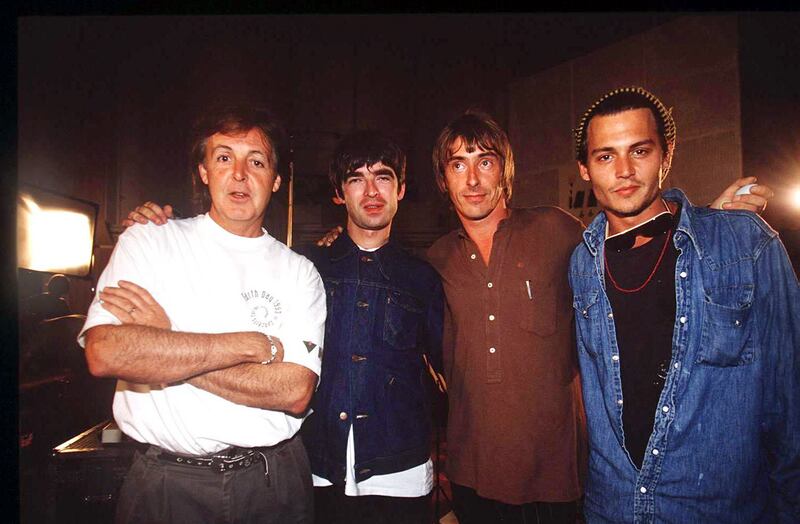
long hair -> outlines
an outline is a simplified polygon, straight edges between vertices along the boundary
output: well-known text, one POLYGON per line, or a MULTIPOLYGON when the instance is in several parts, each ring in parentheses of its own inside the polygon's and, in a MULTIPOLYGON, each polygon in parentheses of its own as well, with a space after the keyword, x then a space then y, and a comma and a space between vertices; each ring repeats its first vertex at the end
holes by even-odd
POLYGON ((467 151, 471 152, 477 149, 495 153, 500 159, 502 163, 502 175, 501 186, 506 201, 511 200, 514 174, 514 162, 512 149, 507 134, 491 116, 484 112, 474 109, 470 109, 447 125, 440 133, 433 148, 432 157, 433 168, 439 190, 446 194, 445 169, 450 159, 461 144, 465 145, 467 151))

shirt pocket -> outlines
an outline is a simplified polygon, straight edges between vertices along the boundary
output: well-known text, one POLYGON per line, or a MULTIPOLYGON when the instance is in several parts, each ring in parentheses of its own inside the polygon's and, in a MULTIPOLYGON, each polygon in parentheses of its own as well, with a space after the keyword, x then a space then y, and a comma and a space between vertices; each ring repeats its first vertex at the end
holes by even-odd
POLYGON ((419 328, 424 314, 424 306, 421 300, 409 294, 393 290, 389 290, 387 294, 383 338, 390 349, 401 350, 408 350, 416 347, 419 328))
POLYGON ((541 337, 553 335, 557 329, 557 314, 558 302, 557 287, 551 282, 538 282, 522 279, 518 283, 514 292, 520 298, 518 310, 520 317, 520 326, 523 330, 531 332, 541 337))
POLYGON ((581 339, 583 343, 583 347, 588 354, 593 357, 597 356, 601 342, 603 317, 599 300, 599 292, 595 290, 582 293, 575 293, 573 296, 573 306, 576 322, 581 339))
POLYGON ((737 288, 727 288, 725 297, 733 303, 726 305, 715 302, 711 297, 706 296, 703 306, 703 323, 699 349, 696 363, 719 367, 731 367, 749 364, 754 360, 754 344, 752 332, 751 309, 748 296, 752 294, 752 286, 737 288))

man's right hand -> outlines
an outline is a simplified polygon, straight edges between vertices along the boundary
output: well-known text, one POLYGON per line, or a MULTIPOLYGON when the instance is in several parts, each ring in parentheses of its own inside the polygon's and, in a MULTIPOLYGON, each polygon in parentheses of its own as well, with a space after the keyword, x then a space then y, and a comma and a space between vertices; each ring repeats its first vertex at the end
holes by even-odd
POLYGON ((316 242, 316 245, 320 247, 330 247, 331 245, 338 237, 343 231, 343 226, 335 226, 316 242))
POLYGON ((167 204, 162 207, 152 201, 147 201, 130 212, 122 223, 122 226, 128 228, 136 223, 145 224, 151 221, 157 225, 166 224, 168 219, 173 217, 173 209, 171 205, 167 204))

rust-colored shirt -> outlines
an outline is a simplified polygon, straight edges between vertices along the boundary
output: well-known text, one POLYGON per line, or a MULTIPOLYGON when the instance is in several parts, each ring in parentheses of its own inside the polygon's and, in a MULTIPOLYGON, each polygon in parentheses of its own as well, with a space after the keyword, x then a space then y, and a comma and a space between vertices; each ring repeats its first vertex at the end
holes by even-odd
POLYGON ((582 224, 555 206, 512 210, 510 217, 502 221, 495 232, 488 268, 484 263, 474 242, 460 229, 440 238, 428 251, 429 259, 442 276, 447 302, 444 355, 449 401, 447 474, 451 481, 475 489, 480 496, 510 504, 568 501, 579 499, 586 457, 585 422, 575 350, 572 299, 567 276, 569 257, 581 238, 582 224))

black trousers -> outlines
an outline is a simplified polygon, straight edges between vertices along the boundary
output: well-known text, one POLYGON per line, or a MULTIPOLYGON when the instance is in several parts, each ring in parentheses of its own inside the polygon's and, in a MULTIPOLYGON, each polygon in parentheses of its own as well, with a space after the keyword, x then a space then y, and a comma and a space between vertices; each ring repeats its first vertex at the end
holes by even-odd
POLYGON ((313 522, 313 487, 308 459, 300 438, 297 436, 265 451, 269 474, 265 476, 266 468, 260 456, 250 467, 218 473, 209 469, 183 464, 169 463, 157 458, 161 450, 153 445, 144 452, 137 451, 130 469, 123 483, 117 508, 116 520, 117 524, 136 523, 236 524, 253 523, 276 524, 297 523, 309 524, 313 522))
POLYGON ((519 505, 506 504, 498 501, 481 497, 472 488, 452 483, 453 509, 460 524, 575 524, 577 520, 577 501, 559 503, 537 502, 519 505))
POLYGON ((430 502, 431 496, 413 497, 361 496, 353 497, 344 495, 344 484, 325 487, 314 487, 316 524, 430 524, 433 520, 430 502))

